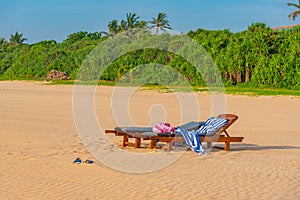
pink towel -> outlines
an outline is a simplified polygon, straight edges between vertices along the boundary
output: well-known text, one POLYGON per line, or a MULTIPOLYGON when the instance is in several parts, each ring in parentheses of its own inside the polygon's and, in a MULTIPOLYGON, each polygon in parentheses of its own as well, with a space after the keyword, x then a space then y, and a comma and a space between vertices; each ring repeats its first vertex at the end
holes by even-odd
POLYGON ((154 133, 163 133, 170 132, 174 132, 175 128, 176 127, 171 127, 170 123, 162 122, 158 124, 153 127, 152 130, 154 133))

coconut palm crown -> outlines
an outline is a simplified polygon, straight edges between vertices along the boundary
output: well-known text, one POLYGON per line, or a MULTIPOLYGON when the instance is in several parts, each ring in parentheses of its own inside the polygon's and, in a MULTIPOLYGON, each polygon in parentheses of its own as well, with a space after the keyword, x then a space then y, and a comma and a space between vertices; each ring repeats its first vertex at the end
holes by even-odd
POLYGON ((288 19, 291 20, 295 21, 296 18, 299 14, 300 16, 300 0, 298 0, 298 4, 292 3, 287 3, 288 6, 292 6, 298 9, 298 10, 295 11, 290 13, 288 16, 288 19))
POLYGON ((167 31, 164 29, 170 29, 170 30, 172 29, 170 25, 168 20, 167 19, 167 14, 163 13, 158 13, 158 14, 157 18, 152 18, 152 21, 148 22, 152 24, 150 27, 151 28, 155 28, 156 32, 157 36, 158 34, 159 29, 163 31, 167 31))
POLYGON ((11 33, 10 40, 10 44, 13 45, 20 45, 24 44, 24 43, 27 39, 28 38, 24 38, 22 32, 21 34, 17 31, 13 36, 11 33))

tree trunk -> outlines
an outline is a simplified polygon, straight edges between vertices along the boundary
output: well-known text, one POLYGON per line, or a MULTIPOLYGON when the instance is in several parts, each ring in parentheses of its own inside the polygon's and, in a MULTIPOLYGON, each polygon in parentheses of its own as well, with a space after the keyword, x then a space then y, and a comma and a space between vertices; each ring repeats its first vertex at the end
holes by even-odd
POLYGON ((229 72, 229 81, 233 83, 234 82, 233 77, 233 76, 232 72, 229 72))
POLYGON ((248 68, 246 68, 245 75, 245 82, 249 82, 250 80, 250 69, 248 68))
POLYGON ((241 71, 237 71, 239 72, 236 72, 236 82, 237 84, 242 83, 242 75, 241 71))
POLYGON ((119 68, 118 71, 118 75, 117 79, 120 80, 122 75, 121 70, 121 68, 119 68))
POLYGON ((129 72, 130 83, 134 82, 133 81, 133 76, 132 71, 134 70, 130 69, 129 72))

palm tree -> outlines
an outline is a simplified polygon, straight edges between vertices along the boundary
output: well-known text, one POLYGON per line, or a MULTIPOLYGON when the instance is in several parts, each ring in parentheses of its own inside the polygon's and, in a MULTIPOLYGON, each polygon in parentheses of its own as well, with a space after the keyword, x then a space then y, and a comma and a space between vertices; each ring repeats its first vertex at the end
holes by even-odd
POLYGON ((138 26, 139 22, 139 17, 135 14, 137 13, 126 13, 126 21, 127 27, 128 29, 132 28, 136 28, 138 26))
POLYGON ((114 20, 110 21, 108 25, 109 35, 112 37, 118 33, 120 29, 120 27, 118 25, 118 20, 114 20))
POLYGON ((136 28, 146 28, 147 26, 147 22, 145 21, 139 21, 140 16, 139 18, 136 14, 137 13, 126 13, 126 20, 122 19, 120 25, 118 24, 118 20, 113 20, 109 22, 108 27, 109 32, 109 36, 113 37, 113 36, 122 31, 125 31, 129 29, 136 28))
POLYGON ((127 22, 123 19, 121 20, 120 29, 122 31, 124 31, 128 29, 127 24, 127 22))
POLYGON ((295 19, 299 14, 300 16, 300 0, 298 0, 298 4, 292 3, 287 3, 288 6, 292 6, 297 8, 299 10, 297 10, 293 12, 288 15, 289 20, 291 20, 295 21, 295 19))
POLYGON ((20 45, 24 44, 24 43, 27 39, 28 38, 23 38, 23 34, 22 33, 20 34, 19 35, 18 30, 13 36, 11 33, 10 40, 10 44, 13 45, 20 45))
POLYGON ((0 38, 0 46, 5 43, 5 38, 0 38))
POLYGON ((126 13, 126 21, 124 20, 121 21, 121 25, 120 26, 122 30, 126 30, 134 28, 146 28, 147 26, 147 22, 145 21, 139 21, 139 19, 140 17, 135 14, 137 13, 126 13))
POLYGON ((147 22, 142 20, 143 21, 139 21, 138 25, 137 23, 137 28, 146 28, 147 26, 147 22))
POLYGON ((158 14, 157 18, 152 18, 152 21, 148 22, 152 24, 150 27, 151 28, 155 28, 156 32, 157 36, 158 34, 159 29, 163 31, 167 31, 164 29, 172 29, 170 25, 168 20, 167 19, 167 14, 163 13, 158 13, 158 14))

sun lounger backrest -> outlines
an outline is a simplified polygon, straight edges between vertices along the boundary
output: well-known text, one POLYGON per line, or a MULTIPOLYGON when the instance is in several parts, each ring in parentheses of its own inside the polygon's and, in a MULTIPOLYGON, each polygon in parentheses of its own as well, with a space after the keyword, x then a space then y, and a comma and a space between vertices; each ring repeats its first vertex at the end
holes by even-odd
POLYGON ((193 121, 186 123, 180 126, 178 126, 178 128, 183 129, 187 131, 196 130, 200 128, 200 126, 205 122, 198 122, 193 121))
POLYGON ((229 136, 226 130, 228 128, 238 119, 238 116, 233 114, 221 114, 217 116, 219 118, 223 118, 228 120, 228 123, 224 126, 222 128, 222 132, 224 131, 227 135, 228 136, 229 136))
POLYGON ((200 134, 198 135, 206 136, 210 136, 216 134, 221 128, 227 124, 227 119, 221 118, 211 117, 196 131, 200 134))

